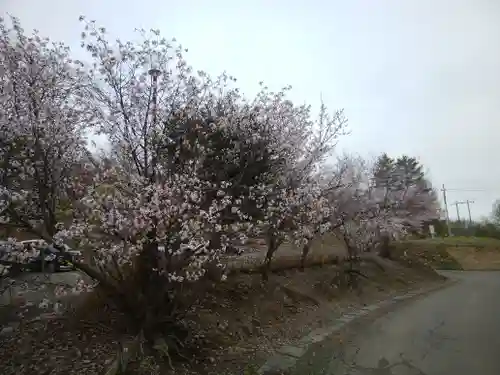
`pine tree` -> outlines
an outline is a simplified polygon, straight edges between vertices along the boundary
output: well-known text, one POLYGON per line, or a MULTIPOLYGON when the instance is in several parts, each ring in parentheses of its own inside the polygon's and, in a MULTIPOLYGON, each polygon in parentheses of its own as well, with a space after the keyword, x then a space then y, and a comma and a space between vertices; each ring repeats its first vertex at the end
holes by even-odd
POLYGON ((408 155, 402 155, 395 160, 393 173, 394 179, 400 187, 405 187, 412 186, 419 183, 424 182, 425 178, 423 170, 423 166, 418 162, 416 158, 407 156, 408 155))
POLYGON ((373 175, 374 183, 376 187, 383 187, 381 186, 389 187, 392 185, 394 172, 395 162, 392 158, 387 155, 387 153, 384 153, 378 157, 374 167, 373 175))

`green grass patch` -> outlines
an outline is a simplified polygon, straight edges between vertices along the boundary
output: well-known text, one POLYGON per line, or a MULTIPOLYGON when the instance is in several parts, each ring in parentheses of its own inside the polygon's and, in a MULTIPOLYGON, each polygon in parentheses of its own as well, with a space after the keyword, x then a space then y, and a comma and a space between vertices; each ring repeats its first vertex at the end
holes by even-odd
POLYGON ((500 239, 477 237, 444 237, 446 238, 423 239, 402 241, 405 243, 415 245, 429 245, 433 247, 437 245, 453 246, 458 247, 469 247, 494 249, 500 251, 500 239))

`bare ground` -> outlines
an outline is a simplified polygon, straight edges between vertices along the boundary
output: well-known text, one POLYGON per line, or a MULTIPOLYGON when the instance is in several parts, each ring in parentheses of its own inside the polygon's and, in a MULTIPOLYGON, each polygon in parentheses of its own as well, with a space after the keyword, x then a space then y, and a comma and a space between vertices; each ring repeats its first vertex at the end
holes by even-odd
POLYGON ((69 320, 62 318, 47 320, 40 320, 31 322, 13 335, 0 337, 0 359, 1 357, 0 371, 3 375, 32 374, 100 374, 105 365, 109 362, 110 356, 115 350, 122 336, 115 335, 106 328, 93 324, 76 326, 69 320))

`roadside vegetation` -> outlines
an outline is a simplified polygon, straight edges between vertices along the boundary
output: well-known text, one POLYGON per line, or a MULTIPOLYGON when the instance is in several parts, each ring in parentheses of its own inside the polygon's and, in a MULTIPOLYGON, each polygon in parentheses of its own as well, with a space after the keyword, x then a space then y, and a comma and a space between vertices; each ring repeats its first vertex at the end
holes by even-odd
MULTIPOLYGON (((307 328, 333 316, 333 312, 420 283, 440 281, 440 277, 419 256, 408 263, 394 247, 397 242, 418 234, 440 215, 437 197, 416 157, 380 155, 376 160, 367 160, 355 154, 336 155, 336 144, 349 133, 344 110, 329 110, 323 102, 316 114, 308 105, 296 105, 286 97, 290 87, 274 92, 262 84, 260 93, 249 99, 236 86, 236 79, 226 74, 214 78, 189 66, 184 58, 185 48, 161 36, 159 30, 139 31, 140 42, 110 41, 104 28, 82 17, 82 46, 88 55, 86 61, 74 60, 68 47, 24 31, 18 19, 0 20, 0 232, 9 249, 0 260, 0 283, 7 290, 24 290, 12 300, 16 308, 8 310, 9 335, 1 336, 0 357, 9 359, 1 363, 1 374, 98 374, 108 367, 112 373, 223 372, 213 364, 244 362, 300 335, 307 328), (74 249, 83 255, 72 263, 79 277, 70 281, 62 277, 32 277, 20 272, 20 265, 34 257, 19 242, 27 238, 44 240, 63 255, 74 249), (106 140, 102 149, 91 145, 97 134, 106 140), (34 310, 44 310, 32 319, 25 314, 34 310)), ((237 366, 227 373, 242 372, 237 366)))
POLYGON ((416 240, 407 240, 407 243, 418 243, 436 245, 445 245, 451 247, 475 247, 479 249, 498 250, 500 253, 500 240, 495 238, 479 237, 475 237, 453 236, 454 237, 434 238, 428 238, 416 240))
POLYGON ((452 236, 449 236, 449 232, 445 219, 435 219, 428 223, 434 228, 434 239, 429 231, 429 227, 424 228, 422 232, 402 241, 395 241, 392 245, 395 253, 403 261, 406 257, 412 261, 418 259, 422 262, 431 266, 436 269, 475 270, 500 270, 500 202, 495 202, 492 207, 491 214, 478 221, 467 222, 463 221, 450 221, 450 229, 452 236))
POLYGON ((495 238, 477 237, 447 237, 445 238, 407 240, 398 244, 394 244, 400 253, 405 251, 412 256, 421 259, 428 264, 437 269, 476 270, 500 270, 500 240, 495 238))
POLYGON ((419 262, 434 269, 453 270, 462 270, 463 268, 459 261, 449 252, 450 246, 454 246, 441 239, 417 239, 415 240, 408 240, 396 242, 392 244, 396 256, 403 261, 414 265, 419 262))

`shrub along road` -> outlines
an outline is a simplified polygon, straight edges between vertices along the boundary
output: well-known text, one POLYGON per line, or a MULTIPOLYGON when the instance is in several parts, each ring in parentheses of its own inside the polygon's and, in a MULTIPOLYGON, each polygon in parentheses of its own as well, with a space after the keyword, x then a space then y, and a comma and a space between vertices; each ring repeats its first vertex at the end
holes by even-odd
POLYGON ((500 374, 500 358, 499 354, 500 342, 500 272, 475 272, 445 271, 445 275, 453 279, 459 279, 458 283, 398 307, 386 314, 361 323, 317 346, 312 348, 298 362, 292 374, 379 375, 469 375, 473 374, 490 375, 500 374))

